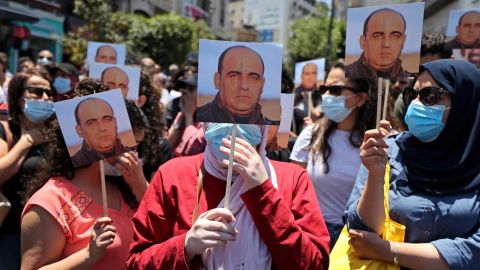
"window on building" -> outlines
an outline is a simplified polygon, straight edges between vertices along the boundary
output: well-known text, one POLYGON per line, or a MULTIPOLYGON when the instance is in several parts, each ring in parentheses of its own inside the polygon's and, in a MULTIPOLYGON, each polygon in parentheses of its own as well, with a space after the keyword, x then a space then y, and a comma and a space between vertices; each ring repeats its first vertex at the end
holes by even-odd
POLYGON ((259 30, 260 37, 260 41, 263 42, 269 42, 273 41, 273 30, 261 30, 260 32, 259 30))

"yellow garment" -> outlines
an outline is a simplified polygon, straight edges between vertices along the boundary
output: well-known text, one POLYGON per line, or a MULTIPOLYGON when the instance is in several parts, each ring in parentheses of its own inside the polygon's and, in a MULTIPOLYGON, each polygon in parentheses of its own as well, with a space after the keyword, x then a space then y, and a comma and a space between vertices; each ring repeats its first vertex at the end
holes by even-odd
MULTIPOLYGON (((330 263, 329 270, 343 270, 350 269, 373 270, 399 270, 400 267, 387 262, 378 260, 363 259, 359 259, 348 243, 350 239, 346 224, 345 225, 330 255, 330 263)), ((406 226, 405 226, 390 219, 389 212, 389 205, 388 198, 390 183, 390 167, 387 163, 384 184, 384 208, 386 217, 382 235, 382 239, 397 242, 404 242, 406 226)))

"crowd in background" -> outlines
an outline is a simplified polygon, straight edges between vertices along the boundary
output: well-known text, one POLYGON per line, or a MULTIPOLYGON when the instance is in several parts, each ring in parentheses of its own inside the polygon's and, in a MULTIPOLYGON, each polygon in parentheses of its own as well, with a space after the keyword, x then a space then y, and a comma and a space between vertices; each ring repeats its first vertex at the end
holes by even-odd
MULTIPOLYGON (((61 269, 99 267, 124 268, 130 248, 129 268, 162 266, 182 269, 184 262, 179 256, 190 256, 189 267, 199 264, 195 257, 199 252, 184 254, 178 250, 179 239, 150 251, 155 240, 167 243, 188 228, 182 222, 190 222, 189 217, 181 216, 175 226, 155 217, 142 202, 143 195, 150 202, 174 199, 154 197, 161 192, 175 192, 171 186, 162 186, 158 183, 169 176, 175 178, 183 177, 194 186, 201 162, 195 165, 183 164, 193 173, 176 172, 170 160, 209 152, 208 131, 216 128, 195 121, 198 69, 196 61, 169 65, 166 69, 147 56, 137 61, 127 58, 127 64, 141 66, 139 102, 125 101, 137 144, 136 149, 118 156, 114 166, 106 168, 108 197, 119 211, 111 211, 109 217, 99 218, 102 214, 100 205, 94 211, 99 216, 74 218, 80 213, 71 212, 69 217, 54 216, 64 205, 48 204, 53 196, 66 203, 76 199, 96 202, 101 201, 100 190, 94 180, 100 172, 97 164, 76 169, 72 167, 51 103, 109 90, 102 82, 88 77, 88 66, 77 67, 69 63, 55 63, 51 51, 41 50, 35 59, 19 57, 17 70, 8 70, 8 56, 0 52, 0 196, 9 200, 11 207, 0 227, 0 269, 20 269, 20 263, 27 270, 47 265, 61 269), (161 254, 157 262, 147 261, 146 251, 161 254), (173 235, 171 239, 150 234, 153 225, 157 231, 173 235), (138 208, 134 227, 130 224, 138 208)), ((402 142, 388 150, 390 163, 400 152, 409 158, 392 165, 399 186, 406 168, 413 168, 406 173, 414 179, 417 189, 404 192, 418 193, 435 201, 442 193, 457 198, 444 187, 436 187, 421 177, 422 172, 429 169, 427 152, 434 149, 447 153, 443 146, 437 145, 433 148, 401 136, 409 127, 407 113, 410 103, 404 89, 433 81, 450 93, 451 118, 460 119, 453 106, 461 106, 478 112, 479 78, 467 77, 479 75, 468 67, 448 63, 425 65, 419 78, 411 77, 392 80, 387 115, 375 134, 368 130, 375 129, 376 101, 376 83, 367 80, 346 78, 342 58, 327 65, 325 83, 314 90, 314 102, 310 118, 306 110, 302 91, 296 90, 288 71, 283 70, 281 92, 296 95, 288 149, 278 149, 273 135, 265 127, 258 131, 261 139, 258 162, 265 165, 268 177, 272 178, 270 168, 276 167, 277 179, 290 177, 299 183, 309 180, 311 184, 279 188, 283 192, 305 192, 306 199, 314 189, 314 208, 320 205, 321 215, 312 219, 322 230, 317 232, 304 222, 288 228, 289 220, 281 218, 280 214, 289 212, 283 208, 276 216, 289 230, 283 231, 270 221, 253 216, 254 223, 273 228, 273 232, 259 231, 276 264, 288 249, 274 251, 269 244, 281 246, 281 236, 275 233, 290 233, 290 241, 305 237, 302 248, 320 261, 309 264, 313 267, 328 267, 328 255, 346 222, 354 229, 379 232, 379 218, 365 210, 373 206, 378 194, 365 174, 365 167, 371 171, 378 170, 368 159, 375 155, 386 160, 386 154, 368 152, 368 146, 377 149, 387 148, 380 136, 400 136, 402 142), (344 97, 344 108, 353 108, 341 115, 328 108, 334 101, 332 97, 344 97), (291 162, 305 168, 307 174, 300 176, 304 171, 295 166, 290 173, 277 164, 269 165, 268 160, 291 162), (478 104, 472 104, 464 99, 460 102, 456 95, 462 91, 478 104), (312 234, 302 234, 311 229, 312 234)), ((467 236, 472 231, 478 231, 478 227, 468 224, 462 231, 432 232, 439 240, 433 244, 441 254, 430 251, 433 246, 424 246, 425 257, 416 246, 402 246, 401 258, 411 268, 432 261, 438 268, 475 269, 461 250, 447 256, 448 252, 457 247, 472 250, 473 256, 480 255, 479 241, 467 236), (466 241, 451 243, 444 240, 456 236, 467 237, 466 241)), ((478 181, 478 176, 466 166, 478 167, 478 139, 449 130, 449 138, 455 136, 470 143, 459 142, 458 149, 468 161, 466 165, 454 169, 468 185, 469 176, 478 181)), ((450 57, 451 51, 444 50, 442 34, 427 34, 422 39, 421 64, 450 57)), ((430 243, 433 237, 400 216, 415 231, 408 240, 419 243, 430 243)), ((449 177, 449 187, 471 204, 473 211, 480 209, 473 193, 458 191, 449 177)), ((361 239, 355 248, 371 251, 365 257, 378 258, 368 240, 361 239)), ((194 200, 171 202, 182 209, 196 206, 194 200)), ((478 114, 468 125, 480 135, 478 114)), ((228 222, 234 219, 229 213, 212 213, 228 222)), ((202 197, 200 205, 203 210, 211 209, 210 202, 202 197)), ((303 254, 290 254, 293 261, 300 263, 303 254)), ((227 226, 225 233, 234 238, 237 233, 227 226)), ((303 211, 294 197, 289 204, 303 211)), ((222 197, 218 194, 213 201, 216 207, 222 197)), ((410 198, 398 188, 396 195, 410 198)), ((196 249, 185 243, 185 252, 196 249)), ((253 193, 250 199, 264 200, 253 193)), ((206 217, 199 216, 199 227, 206 217)), ((172 211, 171 207, 153 210, 172 211)), ((218 171, 219 179, 224 171, 218 171)), ((416 202, 408 201, 410 207, 416 202)), ((449 144, 443 136, 442 142, 449 144)), ((400 208, 402 214, 408 211, 400 208)), ((438 166, 451 166, 447 163, 438 166)))

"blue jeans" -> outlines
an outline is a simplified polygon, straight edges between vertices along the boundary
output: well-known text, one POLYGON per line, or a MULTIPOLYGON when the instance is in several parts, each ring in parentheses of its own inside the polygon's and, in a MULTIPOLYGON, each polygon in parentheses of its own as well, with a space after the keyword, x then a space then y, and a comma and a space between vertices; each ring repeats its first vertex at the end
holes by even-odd
POLYGON ((332 250, 342 230, 344 226, 344 224, 335 224, 326 222, 327 229, 330 236, 330 251, 332 250))

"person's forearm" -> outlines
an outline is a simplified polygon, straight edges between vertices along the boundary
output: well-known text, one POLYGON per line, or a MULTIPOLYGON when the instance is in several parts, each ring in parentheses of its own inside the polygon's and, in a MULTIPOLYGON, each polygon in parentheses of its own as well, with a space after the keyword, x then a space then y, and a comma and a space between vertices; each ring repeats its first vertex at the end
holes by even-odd
MULTIPOLYGON (((401 266, 413 269, 430 270, 449 270, 450 268, 435 247, 435 246, 429 243, 397 243, 398 264, 401 266)), ((395 246, 394 242, 389 242, 390 248, 386 249, 387 252, 380 254, 379 259, 385 261, 392 263, 394 262, 394 250, 395 246)))
POLYGON ((358 203, 357 208, 358 213, 362 220, 369 228, 374 230, 379 235, 382 233, 385 220, 384 199, 384 183, 383 176, 375 176, 369 174, 368 178, 365 185, 363 192, 360 198, 358 203))
POLYGON ((28 153, 32 146, 32 144, 22 137, 9 152, 0 158, 0 171, 2 172, 0 175, 0 187, 4 184, 13 176, 18 172, 24 161, 28 153))
POLYGON ((137 200, 137 202, 141 202, 145 193, 148 187, 148 183, 142 171, 141 175, 140 176, 136 182, 131 186, 133 192, 137 200))
POLYGON ((57 270, 61 269, 76 270, 86 270, 91 269, 94 264, 98 261, 98 259, 90 257, 88 250, 85 248, 61 260, 51 264, 46 265, 38 269, 36 266, 26 266, 22 263, 21 269, 24 270, 36 269, 43 270, 57 270))

